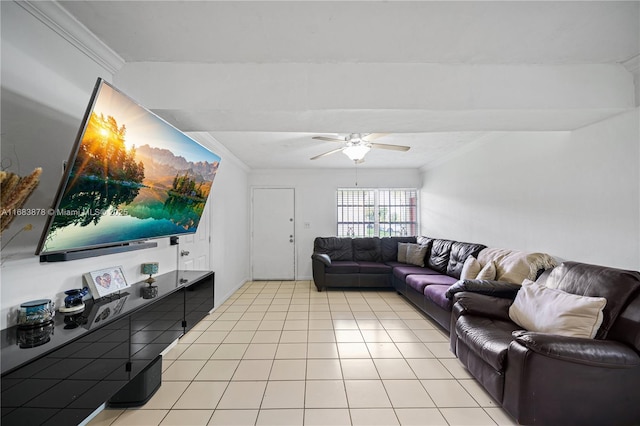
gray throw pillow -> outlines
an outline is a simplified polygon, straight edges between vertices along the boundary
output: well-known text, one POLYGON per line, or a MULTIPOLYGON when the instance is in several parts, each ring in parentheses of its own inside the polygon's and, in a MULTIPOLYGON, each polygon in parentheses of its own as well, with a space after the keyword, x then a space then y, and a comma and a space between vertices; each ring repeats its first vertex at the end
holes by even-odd
POLYGON ((397 261, 403 263, 407 263, 407 250, 410 243, 398 243, 398 252, 397 261))
POLYGON ((418 266, 423 267, 425 266, 424 259, 429 247, 426 245, 413 244, 409 244, 407 248, 407 259, 406 263, 418 266))

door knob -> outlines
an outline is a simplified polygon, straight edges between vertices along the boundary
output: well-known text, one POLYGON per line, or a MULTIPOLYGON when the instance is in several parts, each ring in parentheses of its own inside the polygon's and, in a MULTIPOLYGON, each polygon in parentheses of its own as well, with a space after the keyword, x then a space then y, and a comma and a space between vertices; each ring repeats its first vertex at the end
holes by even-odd
POLYGON ((182 250, 180 254, 182 256, 187 256, 191 253, 190 252, 186 250, 182 250))

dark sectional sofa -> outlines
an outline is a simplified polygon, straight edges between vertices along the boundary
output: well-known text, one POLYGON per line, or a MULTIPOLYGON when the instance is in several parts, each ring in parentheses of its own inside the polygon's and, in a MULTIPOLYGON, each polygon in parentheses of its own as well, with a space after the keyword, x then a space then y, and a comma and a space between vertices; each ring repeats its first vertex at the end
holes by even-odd
POLYGON ((445 329, 449 331, 452 305, 452 301, 445 296, 447 289, 459 280, 463 265, 468 256, 476 257, 486 245, 423 237, 344 238, 334 237, 317 237, 314 242, 314 251, 312 255, 312 266, 314 282, 319 292, 329 287, 392 288, 406 297, 419 308, 433 318, 445 329), (398 262, 398 243, 417 243, 426 248, 423 266, 398 262))
MULTIPOLYGON (((468 370, 496 401, 521 424, 558 425, 640 425, 640 272, 565 261, 559 267, 550 256, 540 253, 524 253, 490 248, 477 244, 419 237, 395 238, 316 238, 312 257, 314 282, 319 292, 328 287, 394 288, 449 331, 451 350, 468 370), (532 285, 588 298, 599 297, 606 299, 599 328, 589 338, 561 335, 562 331, 546 332, 526 330, 511 319, 510 309, 522 287, 524 277, 535 281, 532 285), (498 272, 496 280, 460 279, 463 265, 468 256, 475 256, 480 263, 493 262, 498 272), (417 243, 428 246, 423 267, 398 261, 398 243, 417 243)), ((532 318, 553 317, 545 299, 545 315, 540 316, 535 308, 531 311, 532 318)), ((565 304, 559 303, 560 318, 566 318, 565 304)))

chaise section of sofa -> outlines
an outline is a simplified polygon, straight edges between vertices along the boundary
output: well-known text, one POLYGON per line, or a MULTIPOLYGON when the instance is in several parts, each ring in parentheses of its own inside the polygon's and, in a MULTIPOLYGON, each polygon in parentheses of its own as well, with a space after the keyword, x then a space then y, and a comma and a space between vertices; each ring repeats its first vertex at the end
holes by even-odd
POLYGON ((526 278, 535 279, 541 271, 553 267, 556 263, 551 256, 540 253, 527 253, 515 250, 488 248, 482 244, 419 236, 412 237, 357 238, 319 237, 314 240, 314 251, 312 255, 313 278, 318 291, 333 287, 382 288, 393 288, 449 332, 453 300, 448 293, 449 289, 461 279, 466 260, 472 257, 480 267, 491 266, 495 272, 491 279, 519 284, 526 278))
POLYGON ((432 318, 447 331, 449 331, 452 303, 445 295, 447 290, 460 279, 463 266, 469 256, 477 257, 486 246, 481 244, 455 241, 446 239, 437 239, 425 237, 418 237, 416 242, 429 247, 422 267, 415 265, 405 265, 394 267, 393 272, 392 283, 397 292, 403 295, 432 318))
POLYGON ((465 260, 470 256, 476 256, 486 246, 479 244, 459 242, 451 240, 422 237, 346 238, 332 237, 317 237, 314 242, 314 251, 312 255, 313 278, 318 291, 331 287, 392 288, 406 297, 420 309, 432 317, 447 330, 450 322, 451 302, 445 296, 446 290, 459 279, 465 260), (409 250, 411 254, 399 256, 399 248, 416 250, 409 250))

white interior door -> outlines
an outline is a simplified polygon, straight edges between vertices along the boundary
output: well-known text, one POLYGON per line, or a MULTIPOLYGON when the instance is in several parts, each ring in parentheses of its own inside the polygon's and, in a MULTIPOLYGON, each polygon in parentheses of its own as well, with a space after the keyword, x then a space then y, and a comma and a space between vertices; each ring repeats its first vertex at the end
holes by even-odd
POLYGON ((254 188, 252 195, 252 274, 253 280, 295 280, 295 222, 294 218, 295 194, 293 188, 254 188))
POLYGON ((197 232, 194 234, 182 236, 180 238, 178 257, 179 270, 209 270, 210 268, 210 221, 210 203, 207 203, 200 221, 197 232))

